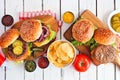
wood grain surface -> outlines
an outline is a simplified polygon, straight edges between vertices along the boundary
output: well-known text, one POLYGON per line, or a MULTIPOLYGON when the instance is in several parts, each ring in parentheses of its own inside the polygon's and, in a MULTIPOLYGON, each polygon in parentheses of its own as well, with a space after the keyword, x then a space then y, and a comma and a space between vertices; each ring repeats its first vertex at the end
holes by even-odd
MULTIPOLYGON (((9 14, 12 15, 14 19, 14 23, 15 23, 19 20, 18 15, 19 12, 26 12, 46 10, 50 10, 56 13, 56 18, 62 20, 62 15, 63 17, 64 12, 69 11, 73 12, 74 16, 75 16, 74 21, 78 18, 79 15, 83 15, 84 18, 86 18, 90 19, 93 23, 99 27, 106 27, 107 25, 107 18, 110 13, 111 12, 116 9, 120 9, 120 0, 0 0, 0 20, 5 14, 9 14), (97 16, 97 18, 95 17, 90 18, 91 14, 92 13, 86 14, 84 12, 84 16, 82 13, 86 10, 90 10, 87 12, 91 11, 94 15, 95 16, 97 16), (98 18, 99 20, 96 19, 98 18), (95 24, 94 22, 95 20, 95 24)), ((92 62, 90 68, 85 72, 84 73, 80 73, 75 70, 72 65, 68 67, 64 68, 61 69, 57 68, 51 64, 50 64, 48 68, 44 69, 44 70, 39 68, 38 65, 35 71, 31 73, 26 71, 24 68, 24 63, 18 64, 17 64, 12 61, 6 60, 6 67, 0 67, 0 80, 120 80, 120 70, 116 65, 112 64, 108 64, 97 66, 95 66, 92 62)), ((63 22, 62 28, 59 31, 57 35, 57 39, 65 39, 65 37, 63 36, 67 29, 69 29, 72 24, 73 23, 69 24, 63 22)), ((8 29, 12 27, 11 26, 7 27, 2 25, 2 23, 0 23, 0 35, 8 29)), ((36 65, 38 60, 36 58, 36 65)), ((80 48, 81 49, 83 50, 84 49, 80 48)), ((79 51, 76 52, 79 53, 79 51)), ((68 37, 67 39, 69 40, 68 37)))

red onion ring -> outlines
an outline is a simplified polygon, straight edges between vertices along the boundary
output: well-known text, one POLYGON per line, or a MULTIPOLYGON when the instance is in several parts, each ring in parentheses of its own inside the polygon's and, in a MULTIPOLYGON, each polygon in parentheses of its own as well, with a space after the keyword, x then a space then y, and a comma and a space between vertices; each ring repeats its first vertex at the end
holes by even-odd
POLYGON ((45 26, 43 24, 42 29, 42 33, 40 37, 39 38, 39 39, 35 40, 39 42, 40 42, 44 40, 49 34, 49 29, 45 26))

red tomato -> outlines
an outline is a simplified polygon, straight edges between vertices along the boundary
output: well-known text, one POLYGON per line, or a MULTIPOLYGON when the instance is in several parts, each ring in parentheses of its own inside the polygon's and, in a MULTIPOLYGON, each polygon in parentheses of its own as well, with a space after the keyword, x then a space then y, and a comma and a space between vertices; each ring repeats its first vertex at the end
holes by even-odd
POLYGON ((73 64, 74 68, 79 72, 84 72, 90 67, 91 61, 90 63, 90 58, 88 57, 84 54, 78 54, 76 57, 76 58, 73 64))

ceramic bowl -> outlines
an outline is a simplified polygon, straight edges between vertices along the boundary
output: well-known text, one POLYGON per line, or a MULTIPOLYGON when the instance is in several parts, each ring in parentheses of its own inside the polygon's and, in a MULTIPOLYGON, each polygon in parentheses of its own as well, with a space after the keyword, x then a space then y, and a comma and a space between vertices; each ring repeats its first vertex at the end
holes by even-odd
MULTIPOLYGON (((69 41, 66 41, 66 40, 57 40, 52 43, 48 48, 48 50, 47 50, 47 57, 48 57, 48 59, 50 61, 50 63, 52 63, 55 66, 59 68, 69 67, 68 66, 72 65, 73 61, 75 60, 75 57, 76 57, 76 48, 72 45, 72 43, 70 43, 69 41), (69 64, 65 64, 65 66, 62 67, 58 66, 60 63, 57 62, 58 65, 55 64, 55 62, 53 60, 50 59, 50 55, 49 54, 51 54, 50 52, 52 52, 51 50, 52 49, 51 47, 53 47, 54 46, 54 50, 55 50, 55 44, 57 44, 58 42, 65 42, 65 43, 68 43, 71 46, 71 49, 73 49, 73 52, 74 52, 74 57, 71 59, 72 61, 69 64)), ((57 58, 61 59, 57 56, 57 58)), ((57 53, 54 53, 55 54, 57 55, 57 53)), ((56 59, 56 61, 59 59, 56 59)), ((62 54, 60 53, 59 55, 62 54)), ((52 51, 55 52, 55 51, 52 51)), ((70 51, 68 50, 68 51, 70 51)), ((53 55, 52 56, 53 57, 53 55)), ((56 49, 57 50, 57 49, 56 49)), ((65 49, 66 50, 66 49, 65 49)), ((52 53, 53 54, 53 53, 52 53)))
POLYGON ((120 33, 114 30, 111 24, 111 20, 114 15, 118 13, 120 13, 120 10, 115 10, 111 12, 108 17, 107 23, 110 30, 114 33, 118 35, 120 35, 120 33))

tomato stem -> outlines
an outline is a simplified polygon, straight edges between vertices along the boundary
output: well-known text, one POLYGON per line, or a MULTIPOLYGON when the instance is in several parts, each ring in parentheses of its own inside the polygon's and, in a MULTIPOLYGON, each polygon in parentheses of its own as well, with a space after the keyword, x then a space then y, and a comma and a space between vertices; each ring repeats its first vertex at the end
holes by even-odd
POLYGON ((86 64, 82 61, 81 60, 79 64, 81 65, 79 66, 84 66, 86 64))

